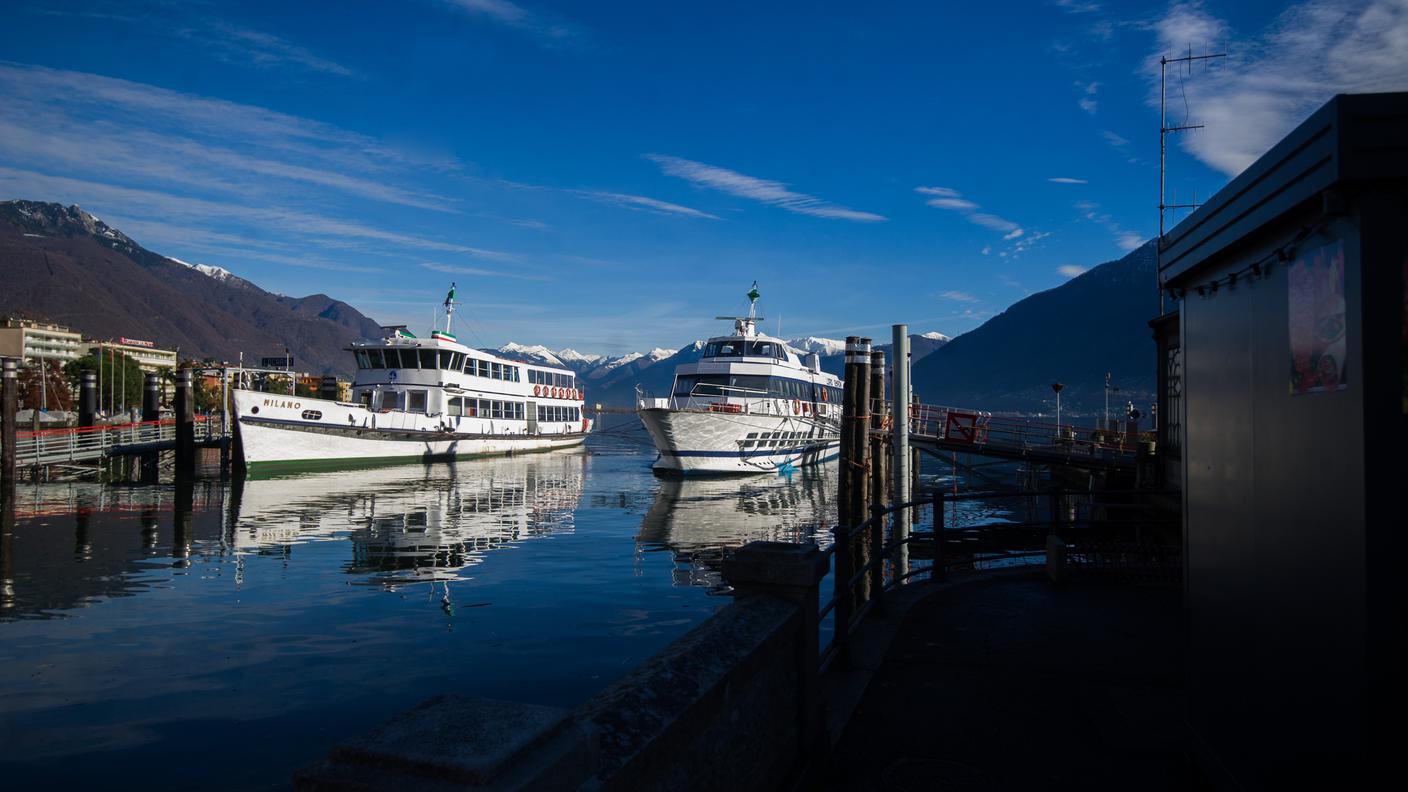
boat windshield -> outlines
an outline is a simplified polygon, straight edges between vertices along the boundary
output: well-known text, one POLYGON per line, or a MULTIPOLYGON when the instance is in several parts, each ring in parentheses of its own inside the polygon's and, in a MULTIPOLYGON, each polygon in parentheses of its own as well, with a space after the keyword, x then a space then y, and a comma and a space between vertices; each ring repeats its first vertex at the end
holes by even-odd
POLYGON ((840 389, 795 379, 757 375, 702 374, 677 376, 673 395, 681 397, 700 396, 767 397, 793 399, 805 401, 834 401, 840 397, 840 389))
POLYGON ((785 360, 786 356, 782 344, 771 341, 762 341, 739 339, 731 339, 719 341, 712 341, 707 345, 703 356, 708 358, 727 357, 761 357, 780 360, 785 360))

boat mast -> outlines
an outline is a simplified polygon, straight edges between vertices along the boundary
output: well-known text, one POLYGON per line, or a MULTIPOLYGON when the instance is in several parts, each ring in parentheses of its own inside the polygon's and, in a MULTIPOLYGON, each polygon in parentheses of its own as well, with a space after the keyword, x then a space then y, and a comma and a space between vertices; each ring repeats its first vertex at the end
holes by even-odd
POLYGON ((453 281, 451 287, 444 301, 446 324, 444 332, 451 335, 452 316, 454 311, 456 291, 456 285, 453 281))

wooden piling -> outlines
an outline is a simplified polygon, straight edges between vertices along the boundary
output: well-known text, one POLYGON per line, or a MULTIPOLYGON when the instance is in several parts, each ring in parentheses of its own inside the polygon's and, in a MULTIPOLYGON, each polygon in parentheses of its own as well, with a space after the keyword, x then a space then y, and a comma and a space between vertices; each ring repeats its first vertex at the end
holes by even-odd
POLYGON ((179 369, 176 373, 175 411, 176 415, 175 458, 175 474, 179 480, 194 477, 195 461, 194 412, 194 396, 191 369, 179 369))
POLYGON ((0 420, 4 420, 0 431, 0 479, 0 496, 8 503, 13 501, 17 472, 16 444, 17 440, 18 374, 17 360, 6 358, 3 362, 3 371, 0 375, 0 420))
MULTIPOLYGON (((141 421, 146 422, 160 420, 160 389, 159 376, 154 373, 148 373, 144 375, 141 421)), ((145 484, 157 484, 159 467, 160 451, 148 451, 141 454, 140 463, 140 481, 145 484)))

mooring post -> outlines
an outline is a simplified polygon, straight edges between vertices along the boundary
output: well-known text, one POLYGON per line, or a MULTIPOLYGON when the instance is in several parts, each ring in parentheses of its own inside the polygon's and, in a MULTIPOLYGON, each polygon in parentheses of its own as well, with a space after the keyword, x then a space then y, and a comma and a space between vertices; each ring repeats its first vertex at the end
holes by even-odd
POLYGON ((871 411, 869 439, 871 473, 870 478, 870 509, 871 527, 868 533, 865 563, 875 562, 869 574, 869 596, 879 598, 883 592, 885 521, 884 509, 888 500, 890 466, 885 452, 887 448, 886 421, 888 411, 885 396, 885 354, 880 351, 872 351, 870 357, 870 375, 869 379, 871 411))
POLYGON ((80 372, 79 415, 79 427, 92 427, 96 424, 97 402, 97 388, 96 371, 85 369, 80 372))
POLYGON ((174 490, 172 558, 177 560, 177 564, 183 568, 188 566, 192 539, 191 534, 194 494, 194 482, 192 478, 182 478, 178 477, 174 490))
POLYGON ((17 471, 17 457, 16 450, 17 434, 18 388, 18 372, 16 359, 3 359, 3 373, 0 382, 0 417, 3 421, 2 435, 0 439, 0 485, 3 489, 1 493, 8 504, 13 500, 17 471))
POLYGON ((852 446, 852 424, 857 413, 855 406, 855 390, 856 368, 854 354, 859 348, 859 337, 849 336, 846 340, 846 355, 844 363, 839 445, 839 460, 840 474, 838 478, 838 525, 845 525, 849 524, 851 499, 851 480, 850 472, 855 455, 852 446))
POLYGON ((945 497, 943 489, 936 487, 934 491, 933 502, 934 515, 933 522, 933 567, 931 573, 931 580, 938 581, 946 579, 946 572, 944 568, 944 533, 946 520, 944 511, 945 497))
POLYGON ((192 381, 192 372, 188 367, 176 371, 175 411, 176 415, 175 458, 175 473, 178 478, 188 478, 194 476, 195 458, 194 417, 194 397, 192 381))
MULTIPOLYGON (((855 528, 868 517, 870 500, 868 478, 870 467, 869 438, 870 430, 870 338, 861 337, 855 355, 855 383, 854 392, 855 418, 851 425, 853 459, 848 467, 851 479, 850 498, 851 558, 852 566, 846 574, 853 577, 864 564, 869 552, 867 540, 863 534, 854 532, 855 528)), ((868 581, 863 577, 852 591, 853 603, 857 607, 867 599, 868 581)))
MULTIPOLYGON (((160 391, 159 374, 147 372, 144 376, 141 419, 144 423, 159 421, 160 417, 160 391)), ((155 484, 158 479, 159 459, 160 451, 146 451, 141 454, 140 461, 140 479, 143 484, 155 484)))
POLYGON ((815 748, 824 737, 824 708, 820 691, 818 670, 819 638, 819 587, 828 570, 827 560, 814 543, 797 544, 781 542, 750 542, 723 561, 723 575, 731 587, 735 598, 763 595, 777 597, 796 604, 800 612, 800 631, 796 657, 799 691, 799 747, 805 752, 815 748))
POLYGON ((323 376, 320 385, 319 398, 331 401, 337 401, 338 397, 338 385, 336 376, 323 376))

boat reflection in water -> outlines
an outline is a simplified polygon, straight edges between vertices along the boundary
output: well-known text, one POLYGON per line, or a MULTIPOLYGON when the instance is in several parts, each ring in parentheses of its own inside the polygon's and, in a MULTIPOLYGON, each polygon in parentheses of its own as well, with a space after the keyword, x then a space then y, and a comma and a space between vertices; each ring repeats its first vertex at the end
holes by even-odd
POLYGON ((669 551, 675 559, 674 581, 677 586, 705 586, 718 591, 725 586, 720 573, 722 558, 750 541, 815 542, 823 548, 829 546, 836 513, 837 465, 823 464, 799 469, 790 476, 760 477, 743 481, 736 479, 664 479, 654 502, 643 519, 637 542, 643 551, 669 551))
POLYGON ((448 466, 418 465, 248 481, 236 493, 233 543, 238 553, 270 553, 292 544, 350 540, 351 556, 344 569, 355 581, 392 588, 405 583, 454 580, 483 559, 485 553, 529 538, 572 531, 574 513, 583 492, 585 453, 561 452, 556 454, 457 462, 448 466))

